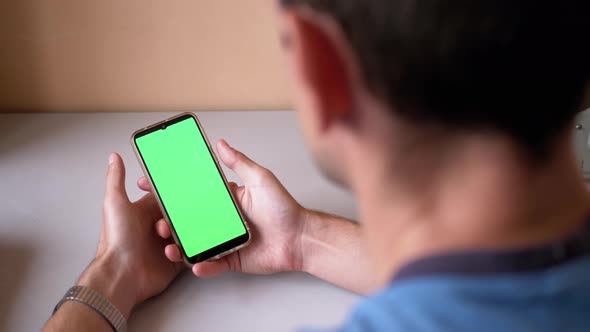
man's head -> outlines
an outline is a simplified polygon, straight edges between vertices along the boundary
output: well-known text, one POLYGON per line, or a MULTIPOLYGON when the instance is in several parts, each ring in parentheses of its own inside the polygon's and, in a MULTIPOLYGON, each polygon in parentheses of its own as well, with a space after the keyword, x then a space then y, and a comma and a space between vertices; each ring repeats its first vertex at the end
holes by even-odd
POLYGON ((306 138, 323 169, 332 177, 347 182, 343 149, 348 143, 366 136, 369 108, 387 113, 392 130, 398 126, 413 127, 417 135, 437 127, 444 132, 471 134, 482 133, 508 138, 529 158, 541 161, 551 153, 553 143, 564 135, 581 104, 590 74, 590 45, 587 40, 590 29, 590 2, 583 0, 558 1, 535 0, 281 0, 281 22, 284 43, 287 49, 297 103, 306 138))

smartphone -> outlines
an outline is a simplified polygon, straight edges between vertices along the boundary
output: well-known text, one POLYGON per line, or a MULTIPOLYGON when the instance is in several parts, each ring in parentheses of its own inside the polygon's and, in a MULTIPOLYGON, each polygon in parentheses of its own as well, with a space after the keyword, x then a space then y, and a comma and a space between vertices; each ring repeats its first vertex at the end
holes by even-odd
POLYGON ((136 154, 165 218, 171 229, 174 239, 179 246, 187 264, 194 264, 204 261, 217 259, 243 248, 249 243, 251 236, 244 218, 227 184, 226 179, 196 116, 191 113, 185 113, 136 131, 132 136, 132 144, 136 154))

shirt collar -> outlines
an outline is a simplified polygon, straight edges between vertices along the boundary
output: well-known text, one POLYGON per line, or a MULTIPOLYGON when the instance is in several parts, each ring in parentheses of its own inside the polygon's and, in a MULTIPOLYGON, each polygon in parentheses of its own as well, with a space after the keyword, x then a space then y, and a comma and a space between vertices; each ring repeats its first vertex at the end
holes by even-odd
POLYGON ((507 273, 517 273, 537 271, 560 265, 586 255, 590 255, 590 217, 582 228, 573 235, 563 240, 535 247, 512 250, 485 250, 466 252, 460 252, 429 257, 417 260, 406 265, 394 276, 393 282, 419 277, 438 275, 476 276, 507 273))

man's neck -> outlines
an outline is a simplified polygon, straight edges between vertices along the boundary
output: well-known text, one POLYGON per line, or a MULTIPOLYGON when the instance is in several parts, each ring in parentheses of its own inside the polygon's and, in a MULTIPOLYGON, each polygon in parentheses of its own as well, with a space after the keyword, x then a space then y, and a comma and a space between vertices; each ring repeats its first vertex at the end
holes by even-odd
POLYGON ((590 200, 566 138, 555 151, 554 156, 542 164, 536 165, 524 160, 515 148, 506 142, 474 138, 471 142, 440 151, 440 155, 404 161, 392 161, 384 159, 385 149, 373 159, 367 155, 357 166, 352 185, 359 198, 361 218, 364 224, 367 237, 380 277, 384 282, 405 264, 423 257, 449 252, 478 249, 502 249, 526 247, 553 241, 566 236, 576 230, 590 211, 590 200))

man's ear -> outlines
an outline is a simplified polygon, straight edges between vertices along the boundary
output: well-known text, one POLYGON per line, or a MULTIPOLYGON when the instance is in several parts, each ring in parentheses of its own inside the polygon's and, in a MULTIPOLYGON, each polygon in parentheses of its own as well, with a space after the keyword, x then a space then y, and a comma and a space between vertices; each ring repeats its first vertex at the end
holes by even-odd
POLYGON ((352 111, 353 99, 350 75, 343 46, 345 40, 337 40, 344 37, 334 27, 330 27, 326 22, 319 22, 320 18, 310 17, 296 12, 292 12, 287 14, 293 36, 290 49, 293 53, 295 68, 303 84, 307 85, 305 90, 310 94, 319 116, 321 130, 326 130, 337 121, 350 115, 352 111))

